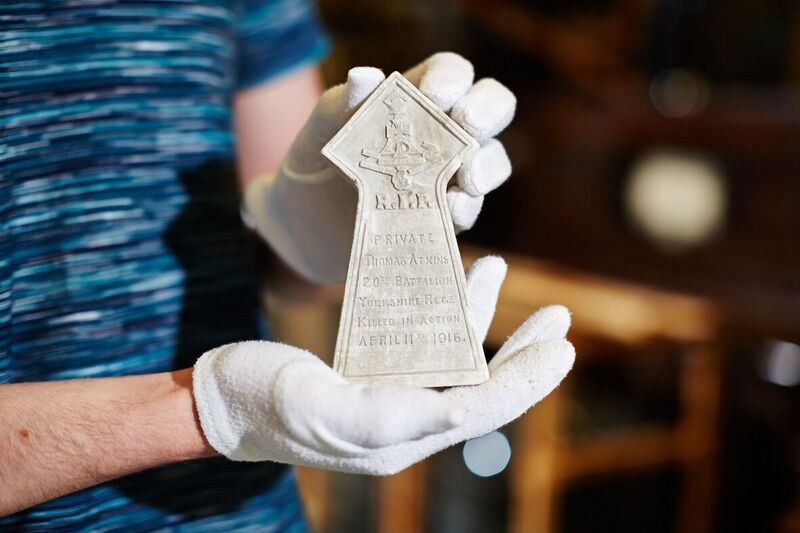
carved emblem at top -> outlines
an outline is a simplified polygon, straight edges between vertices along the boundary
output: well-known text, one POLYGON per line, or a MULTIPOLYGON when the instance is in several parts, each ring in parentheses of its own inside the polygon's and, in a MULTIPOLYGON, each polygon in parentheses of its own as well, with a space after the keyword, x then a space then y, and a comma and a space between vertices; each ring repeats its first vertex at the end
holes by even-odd
POLYGON ((412 131, 407 109, 408 102, 405 97, 394 91, 383 100, 389 111, 389 115, 385 125, 385 140, 377 142, 374 148, 363 148, 361 152, 364 158, 360 163, 360 167, 368 169, 390 176, 393 187, 399 191, 408 189, 411 185, 413 176, 440 163, 441 159, 438 147, 431 143, 416 139, 412 131))

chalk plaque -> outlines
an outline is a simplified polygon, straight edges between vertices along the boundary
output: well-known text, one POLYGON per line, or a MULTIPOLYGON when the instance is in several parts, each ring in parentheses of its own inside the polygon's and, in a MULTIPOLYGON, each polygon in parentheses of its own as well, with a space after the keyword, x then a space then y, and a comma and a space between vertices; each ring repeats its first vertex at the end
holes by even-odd
POLYGON ((476 340, 469 317, 464 274, 446 197, 447 184, 462 162, 477 149, 478 143, 396 71, 388 77, 321 151, 324 155, 353 181, 359 192, 356 224, 334 361, 335 369, 347 378, 375 383, 391 383, 423 387, 440 387, 481 383, 489 377, 482 346, 476 340))

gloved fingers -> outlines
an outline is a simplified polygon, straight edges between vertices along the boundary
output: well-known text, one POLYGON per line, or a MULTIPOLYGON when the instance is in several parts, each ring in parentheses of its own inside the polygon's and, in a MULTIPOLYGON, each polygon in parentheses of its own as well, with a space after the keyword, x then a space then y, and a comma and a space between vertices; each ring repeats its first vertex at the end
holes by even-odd
POLYGON ((382 83, 385 78, 384 73, 379 69, 372 67, 354 67, 349 70, 344 93, 344 110, 347 115, 353 111, 382 83))
POLYGON ((468 297, 469 311, 476 339, 482 344, 485 339, 494 315, 499 292, 505 277, 507 270, 506 262, 499 256, 488 256, 477 259, 466 271, 466 288, 468 297))
POLYGON ((449 207, 454 228, 457 233, 471 228, 474 224, 481 210, 483 203, 484 196, 473 196, 466 192, 458 186, 454 185, 449 188, 446 194, 449 207))
POLYGON ((574 361, 574 349, 568 341, 562 339, 543 342, 526 347, 493 374, 489 380, 481 385, 451 388, 442 393, 452 404, 464 407, 463 423, 448 432, 426 436, 418 441, 406 442, 379 450, 373 455, 353 459, 343 465, 344 469, 376 475, 387 475, 395 473, 443 449, 468 439, 484 435, 513 421, 551 392, 562 380, 570 370, 574 361))
POLYGON ((452 404, 440 393, 429 389, 395 386, 374 386, 350 385, 356 407, 349 413, 339 411, 343 438, 367 448, 374 449, 409 441, 417 440, 428 435, 442 433, 455 427, 462 421, 463 413, 459 407, 452 404))
POLYGON ((512 121, 516 107, 516 98, 512 92, 497 80, 485 78, 475 83, 466 95, 456 102, 453 107, 450 116, 474 138, 480 142, 487 140, 501 132, 512 121))
POLYGON ((574 361, 574 347, 564 339, 541 342, 527 347, 512 358, 485 383, 475 386, 451 388, 441 393, 453 405, 464 406, 463 422, 447 432, 432 434, 415 441, 408 441, 380 449, 369 455, 344 459, 335 465, 336 470, 373 475, 391 475, 448 447, 468 439, 484 435, 503 426, 516 419, 552 391, 568 373, 574 361))
POLYGON ((557 339, 532 344, 519 351, 504 364, 490 372, 491 376, 489 380, 477 386, 452 388, 442 392, 453 404, 464 406, 464 423, 447 435, 451 441, 450 444, 485 434, 509 423, 521 415, 552 391, 562 380, 573 366, 575 355, 574 346, 564 339, 557 339))
POLYGON ((465 162, 459 169, 456 176, 459 187, 472 196, 482 196, 498 187, 510 177, 512 169, 511 163, 502 143, 495 139, 489 139, 479 149, 470 160, 465 162))
POLYGON ((372 386, 348 381, 320 362, 299 361, 285 366, 281 371, 275 385, 276 411, 287 430, 301 443, 324 454, 354 457, 366 455, 375 449, 421 438, 425 436, 450 430, 461 422, 461 411, 438 392, 432 390, 395 386, 372 386))
POLYGON ((553 305, 539 309, 522 324, 503 345, 490 362, 489 366, 490 374, 495 371, 517 352, 532 344, 555 340, 564 339, 571 323, 571 316, 566 307, 559 305, 553 305))
POLYGON ((454 104, 466 94, 472 85, 474 77, 474 70, 472 64, 460 55, 450 52, 440 52, 431 56, 421 63, 405 72, 403 76, 416 86, 435 104, 446 112, 450 110, 454 104))
POLYGON ((332 87, 324 92, 315 111, 317 115, 313 118, 318 118, 333 129, 338 130, 355 110, 380 84, 385 78, 384 73, 379 69, 371 67, 353 67, 348 72, 346 83, 332 87))
POLYGON ((463 421, 447 432, 431 434, 415 441, 408 441, 376 450, 370 455, 343 459, 336 466, 336 470, 373 475, 388 475, 393 474, 443 449, 468 439, 484 435, 513 421, 551 392, 565 377, 573 365, 575 354, 573 346, 564 339, 554 339, 530 345, 519 351, 504 365, 494 372, 489 380, 477 386, 455 387, 440 393, 453 405, 463 407, 463 421))
POLYGON ((493 375, 489 381, 495 381, 492 386, 497 390, 517 387, 522 397, 527 395, 528 405, 525 410, 536 403, 552 391, 561 381, 572 368, 575 358, 574 346, 564 338, 558 338, 533 343, 523 348, 510 357, 501 365, 495 366, 493 375), (519 382, 525 382, 524 386, 512 385, 519 382))

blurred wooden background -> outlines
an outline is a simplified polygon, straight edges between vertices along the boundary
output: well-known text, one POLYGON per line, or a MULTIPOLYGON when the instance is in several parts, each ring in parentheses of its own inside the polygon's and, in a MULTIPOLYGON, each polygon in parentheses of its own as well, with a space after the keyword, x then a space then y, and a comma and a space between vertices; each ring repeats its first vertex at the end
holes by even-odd
MULTIPOLYGON (((324 68, 329 84, 342 82, 349 67, 366 64, 400 72, 438 50, 454 50, 474 61, 477 77, 493 76, 509 86, 519 98, 516 120, 501 136, 515 167, 510 181, 488 197, 476 228, 459 237, 466 260, 491 250, 508 258, 511 266, 489 342, 488 354, 537 306, 562 302, 575 313, 571 338, 578 348, 577 368, 557 393, 503 432, 512 440, 512 463, 497 477, 478 481, 465 470, 458 447, 398 476, 379 480, 304 471, 300 474, 309 515, 319 531, 771 531, 800 531, 799 378, 790 371, 800 358, 800 179, 800 3, 783 0, 526 0, 412 0, 376 3, 365 0, 320 0, 320 9, 336 44, 324 68), (628 195, 637 167, 655 151, 668 151, 675 161, 700 161, 723 192, 720 224, 705 237, 680 246, 660 241, 633 212, 628 195)), ((339 290, 273 282, 268 301, 276 335, 329 357, 337 330, 339 290)), ((698 202, 691 187, 685 203, 698 202)))

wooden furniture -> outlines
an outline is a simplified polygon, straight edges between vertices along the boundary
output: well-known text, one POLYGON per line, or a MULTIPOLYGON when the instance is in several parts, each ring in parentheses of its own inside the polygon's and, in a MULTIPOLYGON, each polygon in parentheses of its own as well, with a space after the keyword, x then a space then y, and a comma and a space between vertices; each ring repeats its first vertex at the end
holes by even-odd
MULTIPOLYGON (((684 475, 677 523, 680 531, 710 531, 715 490, 720 368, 720 317, 716 308, 706 301, 578 273, 536 261, 506 256, 510 268, 486 344, 496 349, 526 317, 542 305, 564 303, 573 312, 573 327, 568 337, 576 345, 578 366, 590 362, 594 344, 611 342, 623 347, 628 357, 637 357, 637 350, 653 341, 674 343, 684 348, 680 376, 680 415, 676 424, 668 426, 649 424, 577 444, 570 443, 562 429, 565 399, 569 394, 569 380, 535 408, 516 421, 510 479, 509 531, 541 533, 558 530, 557 501, 562 488, 575 479, 650 468, 672 463, 680 466, 684 475)), ((337 331, 340 290, 297 290, 298 285, 276 283, 283 290, 266 296, 275 337, 307 348, 329 358, 337 331)), ((397 475, 379 479, 375 528, 382 533, 423 531, 426 469, 424 462, 397 475)), ((315 531, 326 531, 331 510, 328 474, 310 469, 297 469, 307 511, 315 531)), ((468 247, 462 251, 466 265, 488 251, 468 247)))
MULTIPOLYGON (((681 416, 674 426, 647 425, 621 431, 577 445, 569 442, 561 430, 565 398, 569 393, 569 380, 536 407, 516 422, 516 436, 511 474, 510 531, 538 533, 557 530, 556 503, 560 489, 570 482, 581 478, 650 468, 671 463, 681 465, 684 476, 678 521, 678 531, 709 531, 711 527, 715 486, 720 367, 718 311, 709 303, 700 299, 661 292, 638 286, 572 272, 522 258, 509 257, 509 272, 501 294, 497 312, 487 340, 489 346, 499 346, 533 310, 546 304, 563 303, 573 312, 573 326, 569 338, 576 345, 578 366, 591 360, 593 342, 613 342, 626 349, 627 357, 637 357, 637 348, 654 341, 673 342, 685 347, 680 379, 681 416)), ((464 254, 466 263, 484 253, 474 249, 467 249, 464 254)))

